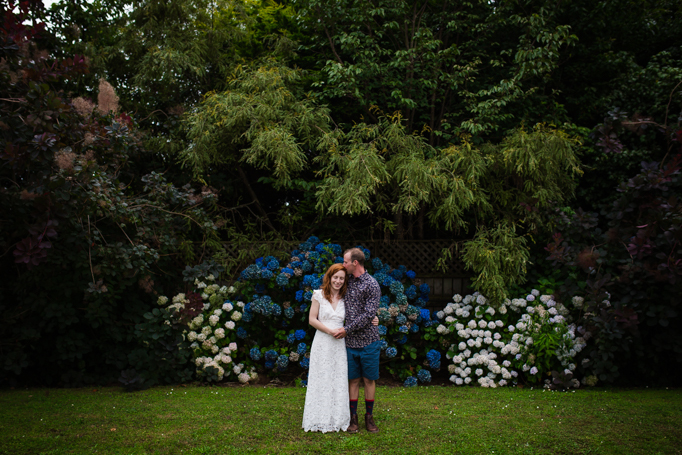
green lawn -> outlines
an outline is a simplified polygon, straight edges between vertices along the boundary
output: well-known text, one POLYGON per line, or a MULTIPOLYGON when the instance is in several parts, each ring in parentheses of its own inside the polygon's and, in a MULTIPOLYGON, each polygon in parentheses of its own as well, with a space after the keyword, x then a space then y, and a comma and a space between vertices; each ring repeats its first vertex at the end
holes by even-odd
MULTIPOLYGON (((452 453, 595 454, 606 453, 633 454, 682 453, 682 394, 681 390, 621 389, 595 389, 564 392, 506 388, 500 389, 463 388, 433 386, 416 388, 378 387, 374 418, 380 429, 379 434, 368 434, 363 428, 359 435, 304 433, 300 428, 305 389, 254 386, 240 387, 220 387, 174 386, 129 393, 116 388, 1 390, 0 395, 0 454, 45 454, 88 453, 123 454, 170 453, 208 454, 237 453, 452 453)), ((360 414, 365 408, 361 398, 360 414)))

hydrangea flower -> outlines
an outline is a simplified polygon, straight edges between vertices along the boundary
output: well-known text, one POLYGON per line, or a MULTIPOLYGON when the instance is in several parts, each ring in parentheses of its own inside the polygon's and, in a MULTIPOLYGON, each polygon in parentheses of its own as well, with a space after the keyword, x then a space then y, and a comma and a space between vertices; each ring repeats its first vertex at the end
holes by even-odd
POLYGON ((410 376, 405 380, 404 385, 406 387, 414 387, 418 385, 418 383, 417 378, 413 377, 414 376, 410 376))
POLYGON ((241 272, 240 276, 240 280, 244 281, 257 279, 259 276, 260 268, 259 266, 255 264, 250 264, 246 269, 241 272))
POLYGON ((425 383, 426 383, 431 381, 431 374, 428 370, 424 369, 422 369, 418 372, 417 376, 420 382, 425 383))
POLYGON ((308 369, 309 367, 309 358, 305 357, 300 360, 300 366, 305 369, 308 369))
POLYGON ((270 279, 274 276, 271 270, 267 268, 263 268, 262 270, 261 268, 260 274, 261 278, 266 279, 270 279))
POLYGON ((416 273, 414 272, 415 271, 409 270, 405 273, 408 278, 412 280, 416 277, 416 273))
POLYGON ((376 281, 380 284, 383 284, 387 277, 387 275, 382 272, 375 272, 374 277, 376 281))
POLYGON ((249 351, 249 356, 255 361, 259 361, 261 358, 261 352, 256 346, 249 351))
POLYGON ((289 358, 285 355, 280 355, 277 359, 276 361, 277 367, 279 371, 284 371, 287 367, 289 363, 289 358))
POLYGON ((299 355, 303 355, 305 354, 307 350, 307 346, 306 343, 299 343, 297 347, 297 351, 299 355))
POLYGON ((237 337, 241 339, 243 339, 247 337, 248 335, 247 331, 242 327, 239 327, 236 332, 237 337))
POLYGON ((431 349, 427 354, 426 357, 429 362, 437 361, 441 359, 441 354, 439 351, 431 349))
POLYGON ((416 298, 417 296, 417 289, 415 285, 412 285, 405 289, 404 293, 408 299, 412 300, 416 298))
POLYGON ((296 339, 299 340, 301 340, 305 338, 306 334, 305 330, 299 329, 297 330, 296 330, 294 334, 296 339))
POLYGON ((386 352, 386 356, 389 358, 394 358, 397 354, 397 349, 394 347, 388 347, 385 352, 386 352))
POLYGON ((304 276, 302 281, 301 283, 301 287, 303 288, 308 287, 312 287, 313 285, 314 279, 315 277, 313 275, 309 274, 304 276))
POLYGON ((386 335, 387 331, 387 327, 383 325, 379 325, 378 328, 379 335, 382 336, 386 335))
POLYGON ((397 280, 401 280, 403 277, 403 271, 399 269, 395 269, 391 271, 390 274, 393 278, 397 280))
POLYGON ((286 274, 282 273, 281 273, 277 276, 276 281, 277 285, 284 287, 288 285, 289 283, 289 278, 286 274))
POLYGON ((278 356, 279 356, 277 352, 277 351, 271 349, 271 350, 266 351, 265 355, 265 359, 271 361, 273 361, 277 360, 278 356))
POLYGON ((383 280, 380 283, 381 285, 389 287, 389 290, 391 286, 395 281, 391 276, 387 275, 381 275, 383 276, 383 280))

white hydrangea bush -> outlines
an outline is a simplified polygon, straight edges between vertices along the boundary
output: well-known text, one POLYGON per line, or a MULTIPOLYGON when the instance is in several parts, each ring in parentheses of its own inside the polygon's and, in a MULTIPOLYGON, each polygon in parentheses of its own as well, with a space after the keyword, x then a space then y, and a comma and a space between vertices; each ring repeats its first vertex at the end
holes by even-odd
POLYGON ((478 293, 463 297, 458 294, 437 316, 441 323, 437 329, 443 340, 451 344, 446 356, 452 362, 448 366, 450 381, 457 385, 477 384, 483 387, 493 388, 517 383, 522 379, 531 383, 543 382, 546 387, 561 383, 563 387, 580 387, 580 382, 573 377, 576 368, 574 358, 587 345, 584 337, 576 337, 576 326, 567 322, 569 311, 563 304, 555 302, 550 295, 541 295, 536 289, 524 298, 508 300, 498 308, 491 307, 484 296, 478 293))
MULTIPOLYGON (((221 286, 215 283, 215 277, 210 275, 204 278, 195 280, 195 293, 188 295, 181 293, 171 299, 167 309, 172 310, 175 318, 187 317, 188 311, 192 305, 191 318, 187 322, 187 329, 183 331, 183 338, 189 342, 194 355, 194 361, 197 376, 201 379, 216 381, 231 379, 244 383, 257 380, 258 376, 254 367, 247 370, 239 360, 237 328, 236 322, 242 318, 244 302, 233 302, 228 298, 236 292, 234 287, 221 286), (192 303, 192 298, 201 300, 192 303)), ((170 300, 165 296, 159 296, 157 303, 161 306, 166 306, 170 300)))

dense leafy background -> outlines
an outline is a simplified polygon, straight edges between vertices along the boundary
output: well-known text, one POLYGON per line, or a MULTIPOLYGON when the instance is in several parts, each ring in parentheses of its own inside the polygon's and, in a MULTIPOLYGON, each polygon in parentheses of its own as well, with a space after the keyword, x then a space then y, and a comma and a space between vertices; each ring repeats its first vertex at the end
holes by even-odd
MULTIPOLYGON (((604 378, 618 381, 680 381, 680 290, 679 171, 682 62, 681 5, 672 1, 395 1, 205 1, 201 0, 63 1, 45 10, 39 0, 3 4, 0 58, 0 230, 2 382, 37 382, 68 385, 106 380, 165 355, 162 343, 150 349, 134 330, 159 294, 185 290, 180 271, 213 258, 225 268, 221 280, 229 281, 248 260, 247 247, 272 242, 259 255, 289 250, 285 243, 316 235, 333 240, 450 238, 465 241, 464 257, 479 288, 495 302, 523 290, 525 279, 558 295, 591 294, 583 322, 599 332, 595 361, 602 362, 604 378)), ((178 358, 178 367, 160 376, 179 381, 184 360, 178 358)))

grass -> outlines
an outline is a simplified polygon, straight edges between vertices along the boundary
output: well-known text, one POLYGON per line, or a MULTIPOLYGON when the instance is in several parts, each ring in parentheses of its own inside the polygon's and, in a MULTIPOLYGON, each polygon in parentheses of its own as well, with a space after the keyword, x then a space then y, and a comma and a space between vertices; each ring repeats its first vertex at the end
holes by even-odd
MULTIPOLYGON (((128 393, 116 388, 1 390, 0 395, 0 454, 79 454, 83 453, 128 454, 331 453, 446 453, 479 454, 682 454, 682 394, 681 390, 619 389, 594 389, 565 392, 505 388, 501 389, 462 388, 433 386, 408 389, 397 387, 379 387, 374 415, 380 430, 379 434, 369 434, 363 429, 359 435, 306 433, 300 428, 306 389, 255 386, 241 387, 221 387, 175 386, 128 393)), ((361 397, 360 412, 365 411, 361 397)))

